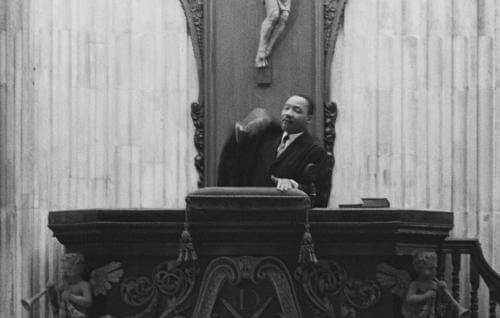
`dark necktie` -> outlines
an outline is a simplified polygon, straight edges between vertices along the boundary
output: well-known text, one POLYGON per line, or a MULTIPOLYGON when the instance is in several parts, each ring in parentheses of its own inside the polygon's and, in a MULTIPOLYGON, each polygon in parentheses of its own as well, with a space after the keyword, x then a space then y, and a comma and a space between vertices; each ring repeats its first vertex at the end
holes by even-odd
POLYGON ((290 137, 289 135, 285 133, 280 144, 277 149, 277 157, 279 157, 285 149, 288 144, 286 143, 289 141, 290 137))

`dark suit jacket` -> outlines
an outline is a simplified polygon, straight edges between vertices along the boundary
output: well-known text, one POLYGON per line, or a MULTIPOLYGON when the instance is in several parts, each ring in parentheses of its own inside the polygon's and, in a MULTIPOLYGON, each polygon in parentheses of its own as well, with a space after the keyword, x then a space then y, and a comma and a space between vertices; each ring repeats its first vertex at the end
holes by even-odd
POLYGON ((271 175, 280 178, 289 178, 298 182, 303 190, 309 194, 315 190, 316 194, 314 206, 324 207, 327 205, 331 186, 331 170, 328 166, 326 152, 307 131, 306 131, 291 143, 280 156, 276 158, 276 153, 283 133, 279 125, 273 124, 258 135, 236 143, 236 139, 233 133, 224 146, 219 165, 218 186, 276 186, 271 179, 271 175), (306 174, 306 166, 311 163, 316 165, 316 171, 312 174, 306 174))

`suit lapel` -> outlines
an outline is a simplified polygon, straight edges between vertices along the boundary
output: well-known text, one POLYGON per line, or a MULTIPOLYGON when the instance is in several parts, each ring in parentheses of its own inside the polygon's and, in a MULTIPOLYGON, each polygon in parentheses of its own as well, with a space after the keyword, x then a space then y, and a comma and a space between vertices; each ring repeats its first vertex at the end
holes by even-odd
MULTIPOLYGON (((277 164, 282 161, 286 158, 291 154, 296 153, 296 149, 301 149, 310 136, 308 132, 304 130, 304 133, 295 139, 281 154, 281 155, 274 160, 273 165, 277 164)), ((282 139, 279 139, 278 144, 276 147, 276 150, 281 140, 282 139)))

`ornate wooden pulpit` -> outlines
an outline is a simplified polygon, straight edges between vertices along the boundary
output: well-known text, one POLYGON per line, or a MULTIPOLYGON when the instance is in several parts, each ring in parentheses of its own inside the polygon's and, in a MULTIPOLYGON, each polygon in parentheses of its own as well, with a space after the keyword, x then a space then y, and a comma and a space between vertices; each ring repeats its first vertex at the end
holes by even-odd
POLYGON ((329 317, 374 317, 399 317, 400 300, 376 278, 381 263, 414 275, 411 256, 418 250, 439 251, 453 224, 453 217, 451 212, 389 209, 310 209, 310 198, 301 191, 280 192, 273 188, 206 188, 187 195, 187 210, 87 210, 51 212, 48 225, 68 252, 78 251, 86 256, 87 272, 111 262, 120 262, 124 273, 120 281, 113 283, 107 295, 95 296, 91 316, 132 317, 329 317))

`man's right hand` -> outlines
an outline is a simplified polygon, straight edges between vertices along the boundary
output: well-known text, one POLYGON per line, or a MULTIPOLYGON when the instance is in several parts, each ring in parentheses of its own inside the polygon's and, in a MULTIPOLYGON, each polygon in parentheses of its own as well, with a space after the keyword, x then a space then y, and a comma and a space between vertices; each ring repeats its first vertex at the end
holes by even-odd
POLYGON ((299 184, 296 181, 292 179, 284 178, 278 178, 274 176, 271 176, 271 180, 276 183, 276 189, 280 191, 288 191, 292 189, 298 189, 299 184))

